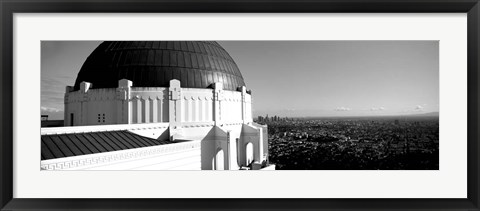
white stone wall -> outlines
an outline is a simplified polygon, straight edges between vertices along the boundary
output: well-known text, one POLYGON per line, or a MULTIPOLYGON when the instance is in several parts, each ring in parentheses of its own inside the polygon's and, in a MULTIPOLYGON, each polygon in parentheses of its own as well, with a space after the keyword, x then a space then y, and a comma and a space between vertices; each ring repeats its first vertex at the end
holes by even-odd
POLYGON ((73 113, 74 125, 99 125, 118 124, 117 117, 117 111, 116 107, 117 105, 116 94, 115 89, 90 89, 87 93, 83 93, 80 91, 67 93, 65 97, 65 125, 70 127, 71 119, 71 114, 73 113))
MULTIPOLYGON (((42 169, 49 170, 143 170, 163 170, 172 169, 195 170, 199 169, 210 170, 214 168, 213 164, 217 161, 221 161, 224 170, 237 170, 250 164, 247 160, 247 146, 250 142, 252 146, 253 163, 258 167, 266 159, 265 155, 269 153, 265 126, 255 124, 231 123, 226 123, 221 126, 216 126, 214 122, 203 122, 201 123, 182 123, 181 126, 185 136, 181 139, 177 139, 178 143, 159 146, 149 147, 88 155, 62 158, 42 161, 42 169), (222 150, 222 158, 218 160, 217 153, 222 150)), ((41 133, 43 135, 106 131, 127 130, 142 136, 163 140, 162 136, 168 132, 169 123, 151 123, 149 124, 129 124, 73 127, 42 128, 41 133)))
POLYGON ((148 88, 138 88, 136 87, 131 89, 131 97, 129 100, 129 116, 132 124, 141 123, 169 122, 169 109, 168 88, 158 88, 154 87, 148 88))
POLYGON ((209 122, 214 121, 219 124, 228 123, 245 123, 252 122, 251 103, 251 96, 245 90, 244 86, 241 91, 235 91, 223 90, 221 84, 215 89, 208 89, 180 88, 175 91, 175 95, 173 99, 171 91, 175 88, 153 87, 131 87, 132 82, 124 79, 119 82, 119 88, 93 89, 89 88, 95 85, 85 82, 81 83, 81 89, 77 91, 71 92, 71 87, 67 87, 67 91, 65 95, 65 126, 70 126, 72 121, 71 117, 73 113, 73 126, 93 125, 126 124, 153 123, 170 122, 176 126, 178 123, 209 122))
POLYGON ((163 133, 168 129, 169 125, 168 123, 153 123, 149 124, 125 124, 103 125, 87 126, 65 127, 51 127, 41 128, 41 135, 65 134, 77 133, 88 132, 99 132, 112 131, 127 130, 134 133, 144 136, 157 139, 156 136, 150 136, 143 133, 142 131, 148 131, 149 134, 153 130, 155 130, 157 135, 163 133))
POLYGON ((41 161, 41 169, 44 170, 201 170, 201 146, 199 141, 191 141, 189 142, 179 143, 155 146, 132 149, 100 153, 47 160, 41 161))
POLYGON ((182 109, 182 122, 206 122, 213 121, 213 105, 214 107, 213 98, 213 89, 202 89, 182 88, 181 111, 182 109))
MULTIPOLYGON (((169 167, 176 168, 176 164, 170 162, 170 158, 194 156, 194 160, 184 160, 186 165, 194 168, 213 169, 218 157, 216 152, 223 151, 222 169, 234 170, 248 166, 246 144, 253 143, 253 160, 258 165, 265 160, 268 150, 267 128, 262 126, 253 124, 252 113, 252 98, 244 86, 238 91, 223 90, 223 84, 215 83, 212 89, 181 88, 181 82, 177 80, 170 80, 170 87, 131 87, 133 83, 125 79, 121 79, 118 88, 102 89, 90 89, 93 84, 81 82, 80 90, 71 93, 71 87, 67 87, 67 91, 65 95, 65 125, 70 125, 70 113, 74 113, 74 126, 80 125, 123 124, 129 125, 137 124, 146 126, 155 123, 161 123, 168 124, 168 128, 160 129, 156 128, 131 131, 144 136, 159 139, 167 139, 181 143, 188 140, 197 140, 202 152, 195 150, 172 156, 152 159, 152 162, 167 161, 169 167), (197 158, 200 152, 201 158, 197 158)), ((121 164, 122 168, 126 166, 137 166, 128 160, 128 165, 121 164)), ((168 168, 165 166, 156 166, 160 168, 168 168)))
MULTIPOLYGON (((248 143, 253 143, 253 155, 255 163, 260 163, 267 159, 268 151, 268 135, 265 127, 257 124, 244 124, 242 127, 242 132, 241 137, 239 141, 239 153, 244 156, 246 155, 246 147, 248 143)), ((244 166, 246 163, 246 157, 241 157, 241 162, 244 166)))
POLYGON ((246 107, 245 114, 245 122, 243 123, 253 122, 252 103, 252 96, 249 94, 245 94, 245 109, 246 107))
POLYGON ((222 122, 243 122, 242 115, 242 93, 240 92, 223 91, 223 96, 220 98, 221 102, 220 108, 221 110, 221 118, 222 122))

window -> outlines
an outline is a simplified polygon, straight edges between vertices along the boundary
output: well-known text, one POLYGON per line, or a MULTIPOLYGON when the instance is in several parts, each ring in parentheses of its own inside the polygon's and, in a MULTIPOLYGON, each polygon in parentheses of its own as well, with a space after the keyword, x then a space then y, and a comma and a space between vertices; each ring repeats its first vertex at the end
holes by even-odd
POLYGON ((105 123, 105 114, 98 114, 97 121, 99 123, 105 123))

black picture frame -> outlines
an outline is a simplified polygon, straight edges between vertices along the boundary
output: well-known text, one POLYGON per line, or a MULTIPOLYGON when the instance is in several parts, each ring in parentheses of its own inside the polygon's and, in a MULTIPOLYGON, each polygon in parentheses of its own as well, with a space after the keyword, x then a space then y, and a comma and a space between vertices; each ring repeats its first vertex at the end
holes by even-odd
POLYGON ((0 47, 2 51, 0 58, 1 72, 0 76, 1 86, 0 98, 2 102, 0 106, 1 135, 0 150, 1 161, 0 168, 0 204, 1 210, 50 210, 57 209, 64 210, 68 209, 83 210, 117 210, 121 209, 142 210, 277 210, 374 210, 479 210, 479 183, 479 133, 478 126, 479 114, 479 64, 480 58, 479 49, 479 35, 480 5, 478 0, 337 0, 260 0, 250 1, 234 0, 230 1, 218 0, 93 0, 86 1, 75 0, 0 0, 1 20, 0 30, 1 32, 0 47), (22 199, 13 198, 13 156, 12 152, 13 140, 13 89, 13 13, 116 13, 118 12, 127 13, 151 13, 155 12, 170 13, 201 13, 205 12, 218 13, 285 13, 448 13, 467 13, 468 23, 468 165, 468 197, 464 199, 22 199))

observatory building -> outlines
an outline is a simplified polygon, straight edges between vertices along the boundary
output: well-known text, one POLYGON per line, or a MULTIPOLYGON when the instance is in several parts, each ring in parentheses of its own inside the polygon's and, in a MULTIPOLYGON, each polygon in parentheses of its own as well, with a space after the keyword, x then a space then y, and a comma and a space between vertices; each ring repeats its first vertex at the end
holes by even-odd
POLYGON ((67 86, 65 92, 64 127, 42 128, 41 153, 41 170, 274 170, 275 166, 268 163, 268 135, 266 126, 254 123, 252 117, 252 102, 251 91, 247 91, 241 72, 232 58, 225 49, 216 42, 198 41, 116 41, 101 43, 87 58, 79 72, 74 86, 67 86))

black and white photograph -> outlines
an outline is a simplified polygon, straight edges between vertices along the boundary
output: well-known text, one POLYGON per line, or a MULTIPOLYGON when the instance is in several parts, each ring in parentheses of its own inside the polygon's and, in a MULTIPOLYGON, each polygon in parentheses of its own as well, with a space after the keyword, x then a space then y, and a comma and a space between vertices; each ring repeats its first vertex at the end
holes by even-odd
POLYGON ((173 170, 439 170, 439 42, 432 40, 351 40, 347 41, 317 40, 288 40, 148 41, 41 41, 41 150, 40 167, 42 171, 59 170, 150 170, 154 171, 173 170))

